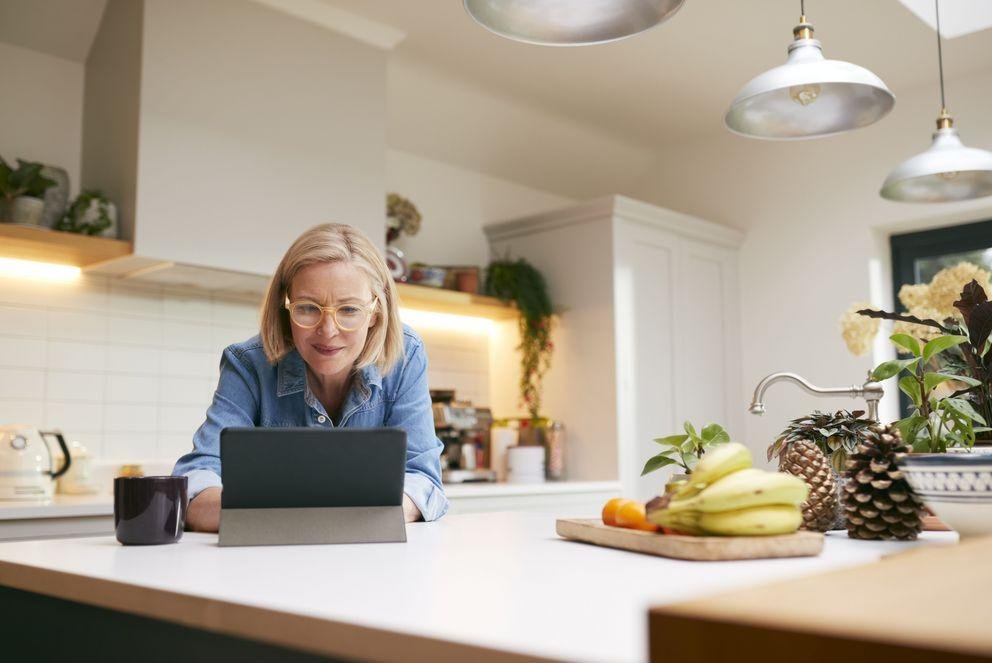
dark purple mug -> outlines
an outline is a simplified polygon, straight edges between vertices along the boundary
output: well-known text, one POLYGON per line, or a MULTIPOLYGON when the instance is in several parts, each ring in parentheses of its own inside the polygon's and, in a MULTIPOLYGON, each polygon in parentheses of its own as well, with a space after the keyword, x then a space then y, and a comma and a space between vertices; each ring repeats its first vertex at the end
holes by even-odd
POLYGON ((123 545, 148 545, 174 543, 181 539, 184 527, 187 507, 187 476, 152 476, 148 477, 117 477, 114 481, 114 518, 116 538, 123 545))

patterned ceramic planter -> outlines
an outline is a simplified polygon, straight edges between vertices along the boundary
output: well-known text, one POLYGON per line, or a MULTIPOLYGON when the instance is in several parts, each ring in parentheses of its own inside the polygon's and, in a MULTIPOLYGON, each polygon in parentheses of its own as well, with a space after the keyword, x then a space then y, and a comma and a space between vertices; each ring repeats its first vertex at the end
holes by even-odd
POLYGON ((898 465, 912 488, 941 520, 964 537, 992 534, 992 455, 979 453, 947 453, 943 454, 909 454, 898 460, 898 465))

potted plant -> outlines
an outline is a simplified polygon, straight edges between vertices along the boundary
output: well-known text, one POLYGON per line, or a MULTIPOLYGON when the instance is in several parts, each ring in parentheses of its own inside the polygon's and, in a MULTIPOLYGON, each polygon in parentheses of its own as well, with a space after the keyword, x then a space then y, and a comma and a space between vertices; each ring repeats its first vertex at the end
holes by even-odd
POLYGON ((4 201, 4 216, 10 222, 39 225, 44 209, 43 198, 46 190, 56 184, 53 180, 46 178, 41 173, 43 164, 17 159, 18 167, 14 170, 0 156, 0 193, 4 201))
POLYGON ((87 235, 116 236, 116 208, 99 190, 83 190, 63 216, 53 227, 57 230, 87 235))
POLYGON ((394 280, 402 282, 406 281, 410 275, 410 268, 407 264, 403 251, 391 244, 403 234, 413 236, 419 232, 423 216, 412 202, 396 193, 388 193, 386 204, 386 263, 394 280))
POLYGON ((494 260, 488 266, 484 289, 486 294, 515 303, 520 313, 519 325, 521 342, 518 348, 521 352, 520 400, 534 423, 540 418, 542 380, 550 365, 553 348, 551 337, 553 321, 553 310, 544 278, 536 268, 524 259, 514 260, 507 259, 494 260))
POLYGON ((648 459, 642 471, 641 476, 671 465, 676 465, 682 469, 682 473, 674 475, 665 486, 666 493, 672 492, 685 482, 703 455, 714 446, 730 442, 730 436, 722 426, 714 423, 708 424, 698 432, 691 422, 685 421, 682 427, 686 432, 653 439, 654 441, 666 448, 654 456, 648 459))
POLYGON ((901 313, 881 311, 862 306, 853 306, 841 321, 849 348, 870 346, 880 320, 895 321, 890 339, 903 357, 880 364, 872 373, 875 380, 897 377, 900 390, 910 399, 911 411, 897 423, 905 441, 917 452, 944 452, 950 447, 971 447, 978 440, 987 440, 992 416, 992 354, 987 346, 992 326, 992 304, 986 300, 991 286, 988 272, 970 263, 960 263, 937 273, 929 284, 906 285, 900 290, 899 299, 908 310, 901 313))

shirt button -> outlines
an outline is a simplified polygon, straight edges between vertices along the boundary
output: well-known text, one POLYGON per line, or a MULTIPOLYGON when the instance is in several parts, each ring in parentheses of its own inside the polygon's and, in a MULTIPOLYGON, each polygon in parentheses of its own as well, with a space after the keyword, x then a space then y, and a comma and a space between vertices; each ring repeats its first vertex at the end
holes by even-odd
POLYGON ((326 417, 323 415, 319 415, 318 417, 318 421, 319 423, 323 423, 326 421, 326 417))

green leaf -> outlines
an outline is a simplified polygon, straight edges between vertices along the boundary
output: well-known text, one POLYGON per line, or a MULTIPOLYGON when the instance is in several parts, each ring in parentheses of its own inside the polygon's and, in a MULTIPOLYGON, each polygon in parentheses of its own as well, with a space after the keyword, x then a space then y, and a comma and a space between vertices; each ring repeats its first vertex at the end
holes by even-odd
POLYGON ((682 435, 673 435, 665 437, 655 438, 653 441, 659 444, 672 446, 673 447, 679 447, 688 437, 688 435, 680 434, 682 435))
POLYGON ((988 423, 974 408, 971 403, 961 398, 947 398, 940 401, 940 405, 947 407, 964 416, 983 425, 988 423))
POLYGON ((925 344, 922 355, 924 362, 927 362, 934 355, 956 346, 968 340, 967 336, 957 335, 944 335, 933 339, 925 344))
POLYGON ((701 434, 702 439, 706 442, 715 444, 730 441, 730 436, 723 427, 717 424, 710 424, 702 429, 701 434))
POLYGON ((686 469, 690 472, 695 469, 696 466, 699 461, 699 457, 695 454, 688 454, 683 456, 683 460, 685 461, 685 465, 686 469))
POLYGON ((905 443, 912 444, 917 438, 920 430, 923 429, 927 422, 927 418, 917 413, 897 421, 894 425, 899 431, 905 443))
POLYGON ((895 344, 903 348, 916 357, 921 357, 921 350, 917 339, 907 334, 900 334, 892 334, 889 339, 895 344))
POLYGON ((939 384, 954 376, 932 372, 926 372, 924 375, 924 391, 928 394, 939 384))
POLYGON ((979 386, 983 384, 980 380, 967 376, 953 374, 941 372, 935 374, 942 376, 946 379, 961 382, 971 387, 979 386))
POLYGON ((677 464, 677 461, 661 453, 651 458, 647 461, 641 474, 642 476, 666 466, 670 465, 677 464))
POLYGON ((919 453, 925 453, 930 451, 930 443, 928 438, 924 437, 919 437, 914 440, 912 444, 913 451, 919 453))
POLYGON ((872 379, 879 381, 884 380, 896 375, 906 368, 919 362, 919 358, 913 358, 901 360, 897 359, 884 362, 875 368, 872 374, 872 379))
POLYGON ((920 391, 920 385, 914 375, 906 375, 901 378, 898 383, 900 390, 907 394, 914 404, 918 407, 922 404, 922 397, 920 391))
POLYGON ((694 437, 699 437, 694 427, 690 421, 684 421, 684 429, 689 436, 694 437))

